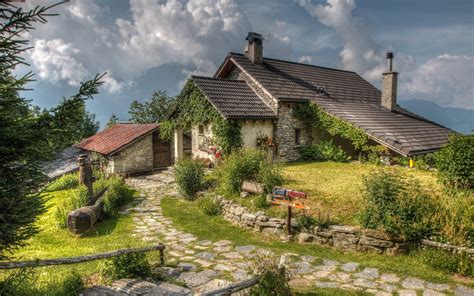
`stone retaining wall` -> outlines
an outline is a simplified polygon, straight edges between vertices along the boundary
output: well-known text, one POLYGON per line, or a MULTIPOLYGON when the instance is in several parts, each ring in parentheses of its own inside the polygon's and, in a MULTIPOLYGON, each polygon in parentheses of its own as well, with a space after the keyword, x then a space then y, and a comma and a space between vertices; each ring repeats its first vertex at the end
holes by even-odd
MULTIPOLYGON (((313 243, 331 246, 338 249, 366 252, 374 252, 380 254, 394 255, 407 254, 413 243, 407 242, 378 231, 367 229, 361 229, 357 227, 344 225, 332 225, 326 230, 316 226, 309 232, 302 232, 297 235, 298 241, 302 243, 313 243)), ((246 207, 238 203, 227 200, 221 197, 216 197, 215 201, 221 207, 223 218, 235 225, 260 232, 264 234, 279 235, 284 241, 288 239, 285 229, 286 223, 286 219, 271 218, 261 211, 253 213, 246 207)), ((296 221, 292 221, 292 226, 297 227, 296 221)))

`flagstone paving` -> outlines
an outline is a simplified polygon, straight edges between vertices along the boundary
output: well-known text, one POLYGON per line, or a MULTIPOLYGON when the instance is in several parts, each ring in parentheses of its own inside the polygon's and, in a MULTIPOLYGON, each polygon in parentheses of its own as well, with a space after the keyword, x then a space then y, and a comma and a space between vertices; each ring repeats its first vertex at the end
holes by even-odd
MULTIPOLYGON (((167 263, 176 263, 180 270, 170 269, 170 274, 175 273, 174 276, 196 292, 208 291, 227 284, 244 280, 251 277, 249 259, 260 251, 269 251, 252 245, 242 246, 234 245, 231 241, 225 240, 216 241, 200 240, 195 236, 177 229, 170 218, 163 216, 160 202, 164 196, 179 197, 171 169, 163 172, 151 175, 134 177, 127 179, 128 184, 140 191, 141 197, 136 205, 125 210, 124 213, 132 213, 135 224, 133 236, 146 242, 155 243, 161 242, 167 246, 167 263)), ((281 256, 281 263, 286 265, 291 275, 290 285, 297 286, 310 286, 322 288, 338 288, 352 290, 362 290, 377 295, 474 295, 474 290, 460 285, 437 284, 416 278, 381 272, 376 268, 361 268, 359 264, 355 262, 343 263, 326 258, 288 253, 281 256)))

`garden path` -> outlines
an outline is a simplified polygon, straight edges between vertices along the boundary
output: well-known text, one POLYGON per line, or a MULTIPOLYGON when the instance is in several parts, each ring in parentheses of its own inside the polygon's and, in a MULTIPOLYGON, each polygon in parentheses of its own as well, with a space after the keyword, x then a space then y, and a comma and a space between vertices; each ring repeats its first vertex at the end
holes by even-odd
MULTIPOLYGON (((249 260, 258 250, 270 252, 252 245, 242 246, 236 246, 230 241, 201 241, 194 235, 177 229, 170 218, 163 216, 160 203, 164 196, 179 197, 174 181, 172 169, 166 171, 145 176, 132 177, 127 180, 128 184, 141 192, 141 198, 138 203, 125 211, 132 213, 135 224, 134 236, 138 239, 152 243, 163 242, 167 248, 167 262, 174 262, 182 269, 170 268, 166 270, 169 274, 184 282, 196 293, 212 290, 227 285, 231 282, 241 281, 250 277, 249 260)), ((460 285, 453 285, 432 283, 416 278, 393 274, 382 273, 376 268, 361 268, 358 262, 343 263, 330 259, 287 253, 280 258, 288 268, 292 276, 290 286, 310 286, 322 288, 336 288, 352 290, 362 290, 377 295, 445 295, 449 294, 460 295, 474 295, 474 290, 460 285)))

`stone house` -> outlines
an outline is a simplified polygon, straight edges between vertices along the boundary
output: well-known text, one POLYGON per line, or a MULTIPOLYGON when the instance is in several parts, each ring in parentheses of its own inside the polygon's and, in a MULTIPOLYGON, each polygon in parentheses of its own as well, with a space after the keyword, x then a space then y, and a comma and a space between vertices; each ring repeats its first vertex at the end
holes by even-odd
POLYGON ((82 141, 73 147, 89 153, 97 153, 106 159, 106 166, 105 170, 109 173, 128 174, 142 173, 169 166, 174 162, 174 155, 172 152, 172 144, 168 141, 161 139, 159 133, 159 124, 143 124, 119 123, 107 128, 100 132, 82 141))
MULTIPOLYGON (((298 159, 300 148, 308 144, 317 143, 321 133, 293 114, 295 105, 307 102, 314 102, 326 113, 349 123, 365 132, 373 143, 385 146, 393 153, 407 157, 439 150, 447 141, 451 130, 412 113, 397 104, 397 72, 393 71, 392 63, 393 53, 387 53, 388 69, 383 75, 382 92, 355 72, 263 57, 263 37, 257 33, 248 33, 244 54, 230 52, 219 67, 213 77, 191 76, 190 81, 195 85, 218 112, 226 119, 239 120, 242 127, 241 132, 244 147, 255 147, 258 137, 267 136, 275 143, 274 156, 277 160, 290 161, 298 159)), ((212 158, 212 154, 201 148, 212 142, 212 132, 210 126, 193 126, 191 132, 192 156, 202 158, 212 158)), ((183 134, 178 128, 174 137, 174 157, 178 158, 183 156, 183 134)))

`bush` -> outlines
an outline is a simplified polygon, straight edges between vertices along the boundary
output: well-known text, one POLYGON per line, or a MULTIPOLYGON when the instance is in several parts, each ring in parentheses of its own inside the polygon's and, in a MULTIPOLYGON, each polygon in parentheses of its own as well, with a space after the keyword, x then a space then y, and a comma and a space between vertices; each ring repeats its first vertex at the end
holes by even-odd
POLYGON ((204 212, 206 214, 209 216, 215 216, 219 215, 221 211, 221 207, 211 198, 210 197, 206 197, 201 200, 200 205, 204 212))
POLYGON ((346 162, 350 160, 350 158, 343 149, 339 146, 333 143, 332 140, 327 141, 321 140, 318 144, 314 145, 310 145, 303 147, 300 151, 300 153, 302 160, 325 161, 324 160, 339 162, 346 162))
POLYGON ((48 186, 47 191, 56 191, 68 189, 73 189, 79 186, 79 177, 78 173, 69 173, 71 174, 66 174, 60 177, 55 180, 48 186))
POLYGON ((265 195, 263 194, 259 194, 261 195, 257 195, 254 200, 254 204, 257 209, 265 209, 269 207, 270 206, 265 195))
POLYGON ((426 264, 438 270, 453 273, 458 273, 465 276, 474 276, 474 264, 472 258, 470 258, 468 254, 464 252, 454 252, 446 250, 430 248, 426 248, 419 251, 418 255, 422 260, 426 264))
POLYGON ((175 168, 175 177, 179 192, 187 199, 194 199, 197 193, 203 186, 203 180, 204 174, 203 165, 201 161, 195 160, 181 160, 176 163, 175 168))
POLYGON ((252 270, 255 275, 259 276, 259 283, 251 288, 249 294, 253 296, 265 296, 267 295, 284 296, 292 295, 288 282, 289 275, 287 273, 284 266, 279 264, 278 259, 269 252, 261 251, 252 258, 252 270))
POLYGON ((297 219, 298 227, 297 227, 299 231, 308 232, 310 232, 312 229, 317 223, 316 219, 313 217, 309 215, 303 214, 305 215, 298 216, 297 219))
POLYGON ((104 181, 102 186, 107 186, 108 188, 107 192, 103 195, 104 213, 105 216, 110 217, 116 214, 116 209, 130 202, 133 198, 134 193, 125 183, 121 177, 117 175, 114 175, 104 181))
POLYGON ((101 275, 110 280, 115 280, 125 278, 148 278, 151 274, 151 268, 150 264, 147 259, 145 253, 130 253, 105 260, 101 268, 101 275))
POLYGON ((283 184, 283 175, 281 169, 278 165, 267 164, 265 153, 261 150, 249 149, 241 149, 232 153, 228 156, 223 164, 219 169, 220 181, 220 185, 224 192, 228 194, 239 193, 241 185, 244 180, 248 180, 261 182, 263 185, 265 194, 271 192, 274 186, 277 186, 283 184))
POLYGON ((64 196, 60 203, 58 203, 55 209, 54 215, 54 219, 56 224, 59 228, 67 228, 67 219, 69 212, 86 205, 89 199, 87 186, 81 185, 75 190, 65 191, 64 196))
POLYGON ((433 233, 431 217, 436 208, 430 196, 421 189, 420 185, 417 181, 408 179, 399 173, 395 172, 379 171, 364 178, 363 183, 364 189, 363 193, 364 205, 359 217, 361 225, 366 228, 381 230, 395 236, 398 236, 407 240, 416 240, 427 236, 433 233))
POLYGON ((441 182, 449 186, 456 188, 474 188, 474 135, 461 135, 457 134, 451 136, 447 145, 436 154, 436 167, 438 171, 438 176, 441 182))

